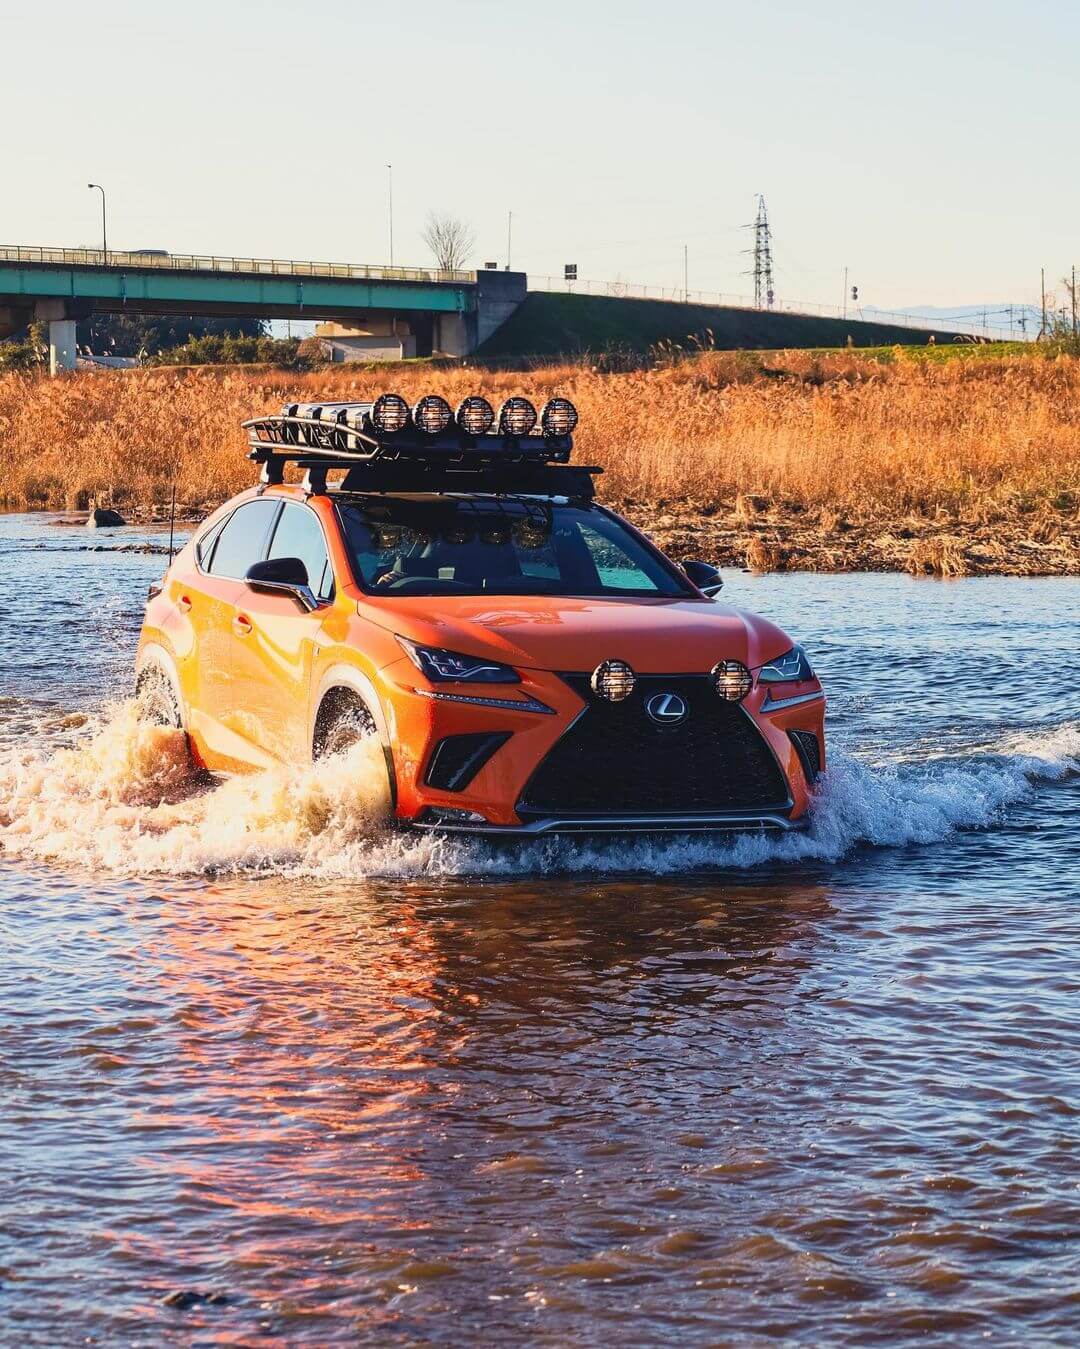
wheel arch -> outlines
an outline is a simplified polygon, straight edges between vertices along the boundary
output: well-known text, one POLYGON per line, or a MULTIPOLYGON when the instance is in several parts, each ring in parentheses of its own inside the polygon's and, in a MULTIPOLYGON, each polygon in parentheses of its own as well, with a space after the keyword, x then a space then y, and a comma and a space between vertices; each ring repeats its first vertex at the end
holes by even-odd
POLYGON ((368 711, 374 723, 386 762, 392 810, 397 805, 397 778, 389 723, 384 706, 372 681, 361 671, 346 663, 328 667, 319 680, 312 703, 312 712, 309 730, 309 747, 313 762, 322 715, 332 707, 335 700, 343 695, 357 699, 368 711))

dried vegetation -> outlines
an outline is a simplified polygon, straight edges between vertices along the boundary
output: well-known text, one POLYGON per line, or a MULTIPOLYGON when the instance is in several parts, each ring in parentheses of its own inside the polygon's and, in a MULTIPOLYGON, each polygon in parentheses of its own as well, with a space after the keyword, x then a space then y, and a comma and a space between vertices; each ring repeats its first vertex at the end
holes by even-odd
POLYGON ((294 399, 366 398, 391 385, 409 398, 438 391, 452 401, 477 389, 493 400, 524 388, 539 401, 556 392, 572 397, 581 411, 576 458, 605 468, 600 491, 673 551, 761 569, 883 569, 956 576, 986 572, 1080 574, 1080 358, 1036 354, 949 361, 915 360, 898 351, 887 363, 853 353, 705 353, 647 370, 605 373, 586 364, 553 366, 518 374, 452 367, 334 368, 315 373, 220 369, 90 372, 60 380, 15 374, 0 377, 0 446, 4 459, 2 497, 8 506, 83 509, 94 500, 148 515, 167 501, 174 482, 181 502, 194 511, 219 501, 253 480, 240 421, 294 399))

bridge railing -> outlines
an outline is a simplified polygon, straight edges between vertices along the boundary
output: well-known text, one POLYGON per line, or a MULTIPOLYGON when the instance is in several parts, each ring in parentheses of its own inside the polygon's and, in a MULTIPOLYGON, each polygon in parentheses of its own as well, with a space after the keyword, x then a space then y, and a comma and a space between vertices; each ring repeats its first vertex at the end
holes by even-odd
POLYGON ((0 262, 43 265, 191 271, 263 276, 312 277, 352 280, 374 280, 430 283, 469 284, 475 282, 475 273, 471 271, 272 259, 242 258, 217 255, 190 255, 151 250, 126 251, 77 248, 56 248, 32 246, 0 246, 0 262))
POLYGON ((1039 325, 1022 320, 1025 312, 1017 306, 1015 322, 1003 323, 969 315, 952 319, 924 318, 913 314, 850 306, 845 310, 841 307, 797 301, 777 301, 767 310, 759 311, 751 298, 734 294, 689 290, 678 287, 660 287, 620 281, 606 282, 582 280, 568 283, 562 278, 529 274, 529 290, 550 293, 580 293, 618 298, 636 298, 765 312, 837 318, 849 321, 859 321, 988 339, 1021 341, 1034 339, 1039 325))

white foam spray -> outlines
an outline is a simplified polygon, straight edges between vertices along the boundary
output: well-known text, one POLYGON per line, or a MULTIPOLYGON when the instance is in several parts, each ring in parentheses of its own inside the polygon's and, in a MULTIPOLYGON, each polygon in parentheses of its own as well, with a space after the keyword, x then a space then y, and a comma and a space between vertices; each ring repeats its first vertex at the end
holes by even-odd
POLYGON ((942 842, 958 831, 990 827, 1043 784, 1080 774, 1080 723, 1013 737, 994 746, 912 762, 870 765, 857 755, 834 750, 804 834, 694 835, 667 838, 549 839, 507 850, 477 841, 404 833, 388 828, 384 764, 377 745, 362 745, 313 767, 281 768, 212 784, 193 773, 181 732, 141 724, 133 701, 114 706, 77 744, 47 752, 20 747, 0 753, 0 841, 5 855, 105 871, 114 875, 228 873, 269 874, 326 879, 424 875, 642 871, 654 874, 808 859, 838 860, 860 845, 891 847, 942 842))

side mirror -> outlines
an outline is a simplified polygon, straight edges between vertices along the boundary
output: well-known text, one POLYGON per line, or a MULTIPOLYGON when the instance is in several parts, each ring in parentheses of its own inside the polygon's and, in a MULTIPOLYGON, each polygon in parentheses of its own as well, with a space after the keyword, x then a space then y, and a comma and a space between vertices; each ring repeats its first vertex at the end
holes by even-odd
POLYGON ((253 590, 263 593, 284 593, 290 595, 309 613, 319 607, 319 602, 310 587, 306 566, 300 558, 284 557, 258 562, 252 565, 245 574, 245 583, 253 590))
POLYGON ((690 581, 707 596, 712 596, 718 593, 723 587, 723 581, 718 568, 711 564, 702 561, 689 559, 683 561, 682 566, 685 573, 690 581))

